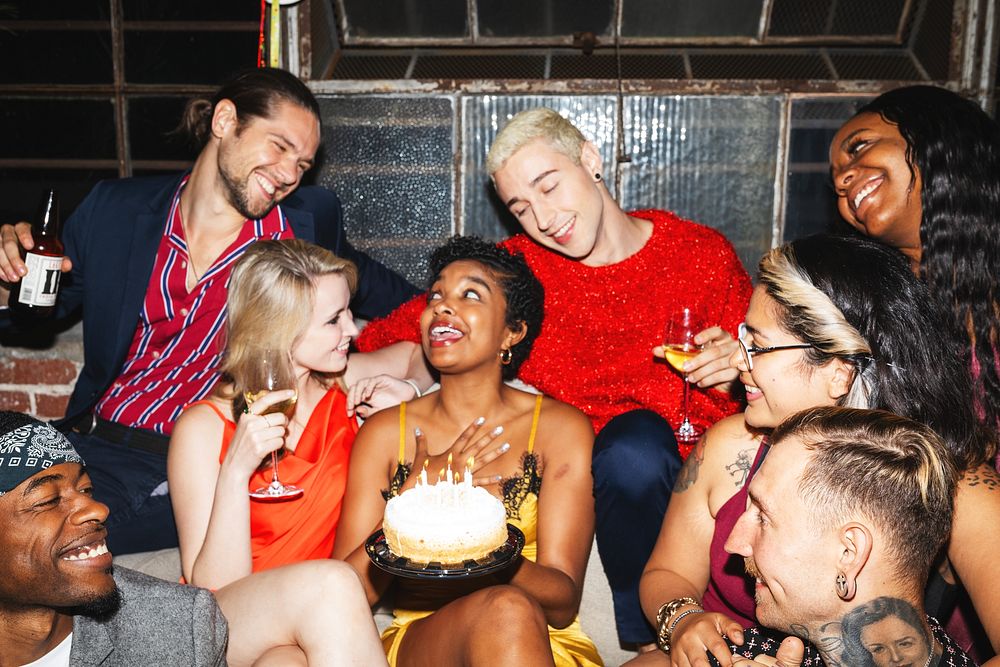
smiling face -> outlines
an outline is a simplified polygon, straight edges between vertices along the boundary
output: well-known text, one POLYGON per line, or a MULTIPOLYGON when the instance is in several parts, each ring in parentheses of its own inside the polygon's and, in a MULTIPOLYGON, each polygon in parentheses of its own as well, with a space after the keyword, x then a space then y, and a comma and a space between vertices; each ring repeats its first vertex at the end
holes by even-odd
POLYGON ((926 663, 930 649, 928 642, 921 629, 914 628, 897 616, 891 615, 866 626, 861 630, 861 643, 871 655, 874 662, 878 667, 920 667, 926 663))
POLYGON ((493 175, 497 194, 518 221, 526 234, 540 244, 573 259, 584 261, 595 252, 602 254, 602 220, 604 209, 601 187, 595 177, 601 167, 600 155, 590 143, 585 144, 578 164, 543 139, 537 139, 526 144, 509 157, 493 175))
POLYGON ((907 144, 895 125, 887 122, 877 113, 862 113, 845 123, 833 139, 830 149, 831 176, 838 199, 838 210, 845 221, 860 232, 898 249, 912 257, 920 252, 921 194, 922 183, 920 174, 915 167, 912 175, 906 160, 907 144))
POLYGON ((790 436, 771 449, 749 486, 749 505, 737 522, 725 544, 726 552, 743 556, 746 560, 748 573, 755 577, 756 616, 766 626, 790 632, 795 624, 806 626, 833 617, 840 600, 832 588, 840 551, 835 531, 823 529, 811 514, 799 494, 797 486, 811 455, 798 438, 790 436), (817 584, 829 580, 829 591, 817 584))
POLYGON ((100 606, 102 600, 117 597, 116 586, 111 574, 112 558, 107 549, 104 522, 108 515, 107 507, 93 499, 90 479, 78 462, 55 465, 32 476, 0 498, 0 551, 3 555, 0 575, 0 603, 55 608, 100 606))
POLYGON ((506 324, 507 303, 502 287, 490 270, 477 262, 462 260, 449 264, 443 268, 428 293, 428 303, 421 316, 422 343, 425 354, 433 367, 445 374, 452 374, 475 367, 495 367, 498 373, 500 364, 498 354, 502 348, 510 348, 523 337, 523 333, 510 332, 506 324))
POLYGON ((228 202, 247 219, 257 219, 263 217, 278 203, 298 187, 303 175, 311 166, 320 141, 320 121, 310 110, 288 101, 277 103, 271 118, 251 117, 241 125, 236 122, 235 109, 230 101, 224 100, 217 105, 213 128, 220 136, 218 155, 219 178, 228 202))
MULTIPOLYGON (((745 413, 745 423, 756 428, 773 428, 790 415, 803 409, 834 404, 842 391, 835 376, 836 370, 843 363, 836 359, 819 367, 809 364, 806 358, 807 349, 784 349, 757 355, 753 357, 753 370, 749 371, 738 350, 729 362, 740 370, 740 379, 746 388, 747 406, 745 413)), ((779 305, 761 285, 753 290, 745 320, 747 335, 744 342, 749 346, 768 347, 804 343, 780 328, 777 314, 779 305)))
POLYGON ((340 373, 346 368, 350 341, 357 336, 358 331, 349 308, 350 290, 346 279, 338 274, 327 274, 315 279, 314 306, 308 326, 298 339, 292 350, 292 359, 296 375, 306 371, 315 371, 325 373, 340 373))

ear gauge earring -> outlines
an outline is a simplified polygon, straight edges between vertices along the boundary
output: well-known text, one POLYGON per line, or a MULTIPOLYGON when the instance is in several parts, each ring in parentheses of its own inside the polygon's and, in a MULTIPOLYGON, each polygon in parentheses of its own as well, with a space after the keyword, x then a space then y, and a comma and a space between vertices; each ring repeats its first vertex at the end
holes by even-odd
POLYGON ((856 581, 848 581, 847 576, 843 573, 838 573, 836 580, 836 592, 841 599, 847 601, 854 598, 856 591, 856 581))
POLYGON ((599 172, 594 174, 595 181, 596 181, 600 182, 602 179, 602 177, 600 173, 599 172))

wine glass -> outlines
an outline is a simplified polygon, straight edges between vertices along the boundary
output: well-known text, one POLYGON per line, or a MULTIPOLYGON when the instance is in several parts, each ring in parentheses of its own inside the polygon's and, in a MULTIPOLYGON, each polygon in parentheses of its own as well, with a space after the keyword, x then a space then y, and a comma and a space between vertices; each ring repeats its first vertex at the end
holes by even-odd
MULTIPOLYGON (((252 403, 272 391, 296 390, 296 385, 289 355, 284 352, 272 349, 263 349, 260 353, 260 361, 248 379, 244 396, 248 410, 252 403)), ((264 500, 287 499, 302 496, 304 489, 291 485, 285 485, 280 482, 277 465, 278 461, 277 450, 271 451, 272 472, 272 482, 249 493, 251 497, 264 500)), ((290 398, 267 407, 260 414, 284 413, 289 420, 294 412, 297 399, 297 393, 290 398)))
POLYGON ((675 434, 678 443, 689 445, 694 444, 703 433, 705 428, 693 424, 689 418, 689 404, 690 386, 682 365, 688 360, 700 353, 701 346, 695 343, 694 338, 696 334, 705 328, 704 324, 691 307, 681 307, 672 313, 666 324, 663 349, 664 356, 668 364, 684 376, 683 397, 683 420, 675 434))

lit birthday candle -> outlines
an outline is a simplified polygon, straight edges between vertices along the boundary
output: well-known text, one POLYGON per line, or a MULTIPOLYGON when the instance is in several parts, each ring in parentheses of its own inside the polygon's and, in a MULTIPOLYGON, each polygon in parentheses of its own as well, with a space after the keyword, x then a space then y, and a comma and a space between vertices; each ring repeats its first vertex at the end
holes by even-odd
POLYGON ((426 458, 423 464, 422 469, 420 475, 419 481, 422 486, 427 486, 428 482, 427 474, 427 470, 429 462, 426 458))
POLYGON ((466 465, 464 476, 464 485, 467 489, 472 487, 472 470, 474 466, 474 456, 470 456, 467 460, 466 465))

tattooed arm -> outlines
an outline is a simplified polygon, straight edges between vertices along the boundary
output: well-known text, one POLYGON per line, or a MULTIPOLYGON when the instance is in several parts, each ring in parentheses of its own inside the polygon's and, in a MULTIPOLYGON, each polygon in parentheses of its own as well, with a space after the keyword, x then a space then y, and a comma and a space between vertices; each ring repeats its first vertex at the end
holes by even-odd
MULTIPOLYGON (((658 539, 640 582, 640 599, 644 613, 655 628, 657 612, 662 605, 676 598, 687 597, 700 601, 708 585, 710 573, 710 547, 715 527, 715 516, 718 510, 738 489, 735 482, 742 478, 740 454, 743 450, 755 447, 753 438, 746 430, 742 415, 735 415, 719 422, 709 429, 689 456, 675 486, 658 539)), ((674 665, 685 665, 697 658, 703 660, 706 645, 728 667, 729 650, 721 635, 726 632, 731 637, 739 637, 740 625, 723 614, 701 613, 688 615, 675 626, 670 659, 674 665)))
MULTIPOLYGON (((1000 475, 987 463, 965 473, 958 486, 948 554, 952 567, 969 593, 977 614, 989 638, 994 651, 1000 653, 1000 587, 996 583, 1000 573, 1000 561, 996 558, 1000 550, 1000 475)), ((1000 657, 995 657, 983 664, 989 667, 1000 667, 1000 657)))

